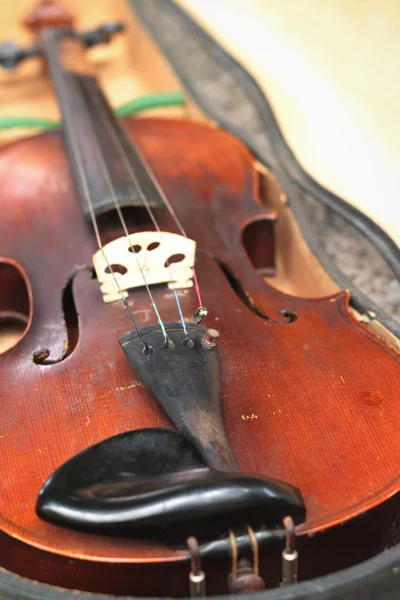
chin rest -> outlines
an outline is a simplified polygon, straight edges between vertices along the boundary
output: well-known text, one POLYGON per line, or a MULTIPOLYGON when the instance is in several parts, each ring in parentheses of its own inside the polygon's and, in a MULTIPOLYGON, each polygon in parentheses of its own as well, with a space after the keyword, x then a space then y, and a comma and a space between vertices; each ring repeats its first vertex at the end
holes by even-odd
POLYGON ((269 528, 280 527, 284 516, 291 515, 297 524, 305 519, 305 509, 301 495, 296 488, 276 480, 237 473, 221 472, 209 469, 193 445, 180 434, 170 430, 151 428, 123 433, 107 439, 85 450, 66 462, 52 474, 41 489, 37 503, 37 511, 40 517, 56 524, 96 533, 126 535, 135 534, 159 537, 189 535, 219 535, 231 527, 262 524, 269 528))

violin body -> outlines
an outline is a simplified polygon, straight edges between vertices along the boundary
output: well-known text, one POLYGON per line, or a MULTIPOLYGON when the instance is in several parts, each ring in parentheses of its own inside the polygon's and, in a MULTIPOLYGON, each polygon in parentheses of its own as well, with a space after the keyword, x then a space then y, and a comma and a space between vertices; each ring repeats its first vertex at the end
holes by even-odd
MULTIPOLYGON (((273 273, 276 218, 273 203, 282 195, 275 180, 268 176, 260 197, 260 175, 248 150, 231 135, 211 126, 178 120, 139 119, 125 121, 124 128, 143 153, 191 239, 197 240, 196 270, 208 307, 207 324, 220 332, 221 402, 226 433, 240 470, 288 482, 300 489, 307 508, 307 520, 297 528, 303 579, 323 574, 367 558, 386 546, 399 508, 399 353, 349 313, 347 291, 312 299, 286 294, 272 287, 255 267, 273 273)), ((1 212, 0 263, 16 268, 2 287, 2 309, 13 302, 17 292, 28 320, 23 338, 1 356, 0 515, 0 561, 2 567, 29 578, 69 588, 118 594, 185 596, 187 592, 187 552, 184 545, 130 536, 95 535, 53 525, 39 518, 35 511, 36 499, 45 479, 61 464, 89 446, 124 431, 155 427, 173 429, 173 424, 120 352, 117 341, 130 327, 122 301, 105 304, 92 268, 92 257, 97 248, 90 224, 84 222, 61 134, 56 132, 14 142, 0 152, 1 212)), ((211 554, 204 560, 209 577, 208 593, 224 593, 230 568, 229 554, 211 554)), ((261 551, 260 571, 269 587, 279 583, 280 552, 268 546, 261 551)), ((141 328, 155 321, 148 296, 142 287, 128 297, 141 328)), ((170 288, 158 285, 152 292, 165 322, 177 318, 170 288)), ((112 212, 97 220, 106 243, 123 234, 112 212)), ((124 210, 130 233, 147 229, 147 215, 139 209, 124 210)), ((197 304, 192 290, 178 291, 184 315, 194 314, 197 304)), ((161 231, 169 231, 174 226, 167 211, 158 214, 161 231)))

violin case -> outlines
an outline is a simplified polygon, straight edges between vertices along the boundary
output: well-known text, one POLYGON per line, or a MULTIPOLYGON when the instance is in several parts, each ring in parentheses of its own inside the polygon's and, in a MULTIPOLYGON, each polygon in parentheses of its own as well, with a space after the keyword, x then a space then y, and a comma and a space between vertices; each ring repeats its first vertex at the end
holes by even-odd
MULTIPOLYGON (((351 201, 346 201, 316 181, 299 162, 286 140, 266 94, 269 89, 269 70, 264 66, 274 62, 274 56, 262 53, 267 47, 263 37, 260 42, 255 34, 269 31, 268 11, 270 4, 280 17, 296 6, 294 2, 265 2, 261 0, 204 2, 177 0, 157 1, 131 0, 131 5, 178 76, 186 91, 204 115, 242 140, 252 151, 254 155, 276 175, 286 195, 293 214, 310 249, 324 269, 341 288, 351 290, 351 305, 362 314, 371 313, 395 335, 400 337, 400 326, 377 306, 351 282, 328 255, 321 245, 305 210, 304 201, 310 197, 341 217, 365 236, 381 255, 396 277, 400 279, 399 219, 393 219, 394 201, 392 190, 397 188, 394 181, 384 200, 380 195, 373 205, 366 202, 368 182, 352 190, 351 201), (259 56, 255 67, 251 61, 253 55, 259 56), (257 29, 252 36, 251 26, 257 29)), ((340 148, 332 148, 329 155, 330 143, 318 137, 314 139, 320 156, 327 155, 326 162, 332 163, 331 189, 350 189, 348 171, 342 176, 340 154, 348 143, 347 138, 340 148)), ((370 137, 362 141, 363 134, 362 130, 352 150, 351 176, 361 182, 366 179, 365 168, 357 158, 363 143, 374 144, 370 137)), ((310 127, 310 135, 304 134, 306 107, 303 106, 303 124, 297 127, 303 135, 297 134, 298 139, 315 137, 315 128, 310 127)), ((301 153, 302 162, 309 162, 318 173, 321 161, 301 153)), ((383 171, 378 169, 373 177, 385 186, 383 171)), ((288 131, 296 130, 296 121, 292 118, 286 127, 288 131)), ((336 117, 324 113, 321 119, 329 123, 336 117)), ((347 134, 343 124, 339 121, 336 126, 341 128, 343 138, 347 134)), ((282 97, 278 93, 276 100, 279 113, 282 97)), ((290 68, 285 77, 291 79, 290 68)), ((281 61, 275 60, 281 69, 281 61)), ((306 86, 299 84, 299 90, 306 86)))
MULTIPOLYGON (((91 0, 71 0, 68 5, 85 15, 85 6, 91 14, 91 24, 96 25, 105 20, 119 18, 127 24, 129 34, 124 42, 118 41, 105 50, 93 49, 92 57, 104 86, 114 103, 120 103, 141 94, 183 88, 188 100, 186 108, 164 109, 165 116, 181 114, 193 118, 210 120, 230 131, 248 145, 259 161, 276 175, 286 196, 299 230, 316 259, 337 285, 351 292, 353 307, 362 314, 374 312, 376 320, 400 340, 400 326, 351 283, 321 247, 303 205, 304 198, 309 197, 333 211, 362 232, 378 251, 396 276, 400 279, 399 223, 380 218, 373 206, 366 207, 361 203, 362 187, 346 201, 316 181, 298 160, 287 142, 266 94, 269 90, 268 69, 265 65, 274 63, 274 55, 265 53, 255 65, 250 65, 251 51, 240 55, 239 32, 232 23, 246 24, 252 17, 257 31, 264 30, 266 37, 271 31, 271 24, 277 23, 278 3, 299 14, 293 1, 233 0, 130 0, 114 2, 98 0, 94 12, 91 0), (260 24, 256 8, 267 16, 260 24), (269 5, 276 11, 268 22, 269 5), (231 102, 233 90, 237 101, 231 102)), ((400 545, 394 545, 372 558, 345 570, 312 580, 258 593, 260 600, 398 600, 400 592, 400 545)), ((44 80, 33 82, 41 67, 24 65, 19 74, 7 75, 2 79, 12 86, 0 86, 0 102, 3 114, 26 114, 29 97, 29 113, 38 116, 57 117, 57 108, 51 97, 49 83, 44 80)), ((111 596, 61 589, 25 579, 0 568, 0 600, 108 600, 111 596)), ((340 159, 335 165, 337 179, 326 177, 330 189, 347 190, 340 178, 340 159)), ((300 158, 309 171, 318 176, 318 166, 301 153, 300 158)), ((16 0, 11 20, 28 2, 16 0)), ((285 97, 277 93, 273 105, 280 111, 279 101, 285 97)), ((286 121, 286 133, 295 137, 286 121)), ((292 119, 293 123, 299 118, 299 111, 292 119)), ((385 205, 388 211, 391 207, 389 200, 385 205)), ((324 143, 316 136, 316 144, 324 143)), ((343 150, 348 141, 343 138, 343 150)), ((314 0, 306 0, 311 7, 314 0)), ((327 149, 325 156, 332 158, 327 149)), ((358 169, 355 158, 353 168, 358 169)), ((297 123, 299 130, 305 127, 297 123)))

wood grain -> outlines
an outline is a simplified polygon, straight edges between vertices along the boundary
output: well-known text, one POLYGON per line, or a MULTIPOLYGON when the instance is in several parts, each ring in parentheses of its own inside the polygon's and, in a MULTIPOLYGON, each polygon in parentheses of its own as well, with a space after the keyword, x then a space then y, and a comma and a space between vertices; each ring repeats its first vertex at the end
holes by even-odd
MULTIPOLYGON (((244 227, 258 217, 270 224, 270 236, 259 242, 270 258, 276 212, 270 208, 277 187, 269 186, 264 205, 258 195, 259 177, 250 153, 229 134, 209 126, 175 120, 143 119, 126 121, 126 126, 153 168, 189 236, 198 242, 197 272, 209 314, 207 324, 220 330, 223 411, 228 437, 241 470, 282 479, 299 487, 307 503, 308 517, 300 532, 302 549, 302 576, 316 575, 367 557, 383 546, 399 504, 400 413, 399 408, 399 354, 350 316, 346 291, 323 298, 297 298, 272 289, 255 271, 242 245, 244 227), (286 325, 281 309, 298 314, 294 322, 286 325), (230 274, 229 282, 220 265, 230 274)), ((133 373, 118 345, 118 338, 131 327, 121 302, 106 305, 90 269, 96 246, 92 229, 83 219, 60 135, 54 133, 15 142, 0 152, 2 232, 0 254, 16 261, 25 272, 32 290, 33 308, 30 328, 20 343, 1 357, 0 512, 1 530, 0 559, 3 566, 26 576, 63 586, 107 592, 154 595, 187 594, 186 552, 151 541, 108 538, 65 530, 39 520, 33 507, 42 482, 62 462, 93 443, 125 430, 152 426, 171 427, 169 421, 133 373), (32 353, 47 347, 53 360, 63 356, 72 340, 66 333, 62 304, 63 289, 71 278, 79 326, 79 339, 67 358, 53 365, 35 365, 32 353)), ((130 304, 142 325, 155 321, 147 295, 138 289, 130 294, 130 304)), ((177 318, 171 291, 159 287, 153 292, 165 321, 177 318)), ((228 562, 212 561, 210 593, 224 591, 228 562)), ((277 583, 279 555, 278 548, 261 565, 269 586, 277 583)), ((122 234, 114 217, 99 219, 104 242, 122 234)), ((187 318, 197 308, 194 290, 178 292, 187 318)), ((146 218, 126 209, 131 232, 145 228, 146 218)), ((160 229, 175 231, 166 212, 159 212, 160 229)))

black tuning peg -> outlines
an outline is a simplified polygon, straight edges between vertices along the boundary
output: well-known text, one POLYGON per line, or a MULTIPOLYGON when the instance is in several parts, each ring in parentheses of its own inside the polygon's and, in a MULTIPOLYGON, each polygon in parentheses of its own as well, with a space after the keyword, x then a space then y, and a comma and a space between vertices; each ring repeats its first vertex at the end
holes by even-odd
POLYGON ((95 29, 86 31, 79 35, 80 39, 83 41, 87 48, 89 48, 99 44, 107 43, 111 40, 112 36, 123 31, 125 26, 121 23, 107 23, 102 25, 95 29))
MULTIPOLYGON (((13 42, 7 41, 0 44, 0 66, 7 70, 11 70, 17 67, 20 62, 26 59, 34 57, 41 56, 42 52, 40 45, 36 43, 26 48, 20 48, 13 42)), ((80 33, 77 37, 82 40, 87 49, 100 44, 107 44, 115 34, 122 32, 124 29, 124 24, 116 22, 111 22, 100 26, 97 28, 80 33)))
POLYGON ((0 45, 0 64, 4 69, 9 70, 16 68, 21 61, 31 57, 38 56, 41 54, 41 48, 36 44, 24 49, 18 47, 15 43, 10 41, 6 41, 0 45))

